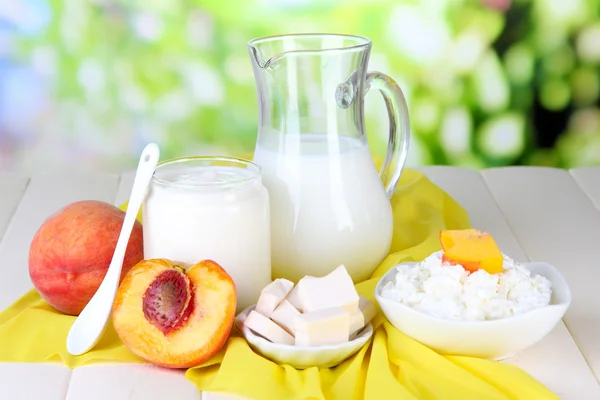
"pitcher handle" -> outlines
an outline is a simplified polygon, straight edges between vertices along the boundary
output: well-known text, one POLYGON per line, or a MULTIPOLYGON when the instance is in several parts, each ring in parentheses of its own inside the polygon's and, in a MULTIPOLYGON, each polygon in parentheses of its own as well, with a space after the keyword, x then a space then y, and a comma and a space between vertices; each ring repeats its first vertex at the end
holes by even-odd
POLYGON ((375 88, 380 91, 385 101, 388 113, 389 121, 389 135, 387 153, 379 175, 384 184, 387 197, 391 198, 399 181, 408 154, 410 134, 410 126, 408 108, 403 92, 397 83, 390 77, 382 73, 374 71, 367 74, 366 79, 366 89, 365 93, 371 88, 375 88), (400 139, 397 131, 398 125, 400 128, 400 139))

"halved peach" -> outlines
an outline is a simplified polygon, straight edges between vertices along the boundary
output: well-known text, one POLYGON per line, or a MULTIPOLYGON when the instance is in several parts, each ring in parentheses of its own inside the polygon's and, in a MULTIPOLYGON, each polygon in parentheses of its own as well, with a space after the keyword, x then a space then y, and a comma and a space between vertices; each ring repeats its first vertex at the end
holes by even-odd
POLYGON ((127 273, 118 289, 114 303, 112 319, 115 330, 123 343, 130 351, 146 361, 163 367, 174 368, 188 368, 202 363, 217 353, 226 342, 234 320, 236 308, 236 290, 233 280, 221 266, 214 261, 204 260, 190 267, 187 271, 175 262, 165 259, 154 259, 140 261, 127 273))
POLYGON ((467 230, 440 231, 440 241, 444 252, 442 261, 452 264, 460 264, 467 270, 473 272, 482 269, 491 274, 501 272, 503 268, 503 256, 492 235, 475 229, 465 229, 467 230))

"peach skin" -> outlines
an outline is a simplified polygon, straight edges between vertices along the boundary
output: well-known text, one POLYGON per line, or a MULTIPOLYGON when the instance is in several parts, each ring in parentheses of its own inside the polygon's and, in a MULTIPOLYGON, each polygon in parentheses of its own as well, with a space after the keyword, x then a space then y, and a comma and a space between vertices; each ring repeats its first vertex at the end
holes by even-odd
MULTIPOLYGON (((37 231, 30 245, 28 266, 31 281, 41 297, 60 312, 71 315, 79 315, 95 293, 103 280, 110 264, 126 213, 111 204, 94 200, 84 200, 68 205, 47 218, 37 231)), ((140 222, 135 222, 128 244, 123 264, 121 280, 130 268, 143 259, 143 231, 140 222)))

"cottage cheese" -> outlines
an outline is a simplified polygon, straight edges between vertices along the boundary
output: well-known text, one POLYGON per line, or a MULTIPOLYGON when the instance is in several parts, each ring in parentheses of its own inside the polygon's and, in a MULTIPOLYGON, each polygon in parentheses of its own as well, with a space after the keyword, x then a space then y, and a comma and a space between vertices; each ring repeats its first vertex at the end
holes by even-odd
POLYGON ((543 276, 531 276, 530 271, 503 254, 503 272, 492 274, 482 270, 470 273, 459 265, 442 264, 442 250, 431 255, 420 263, 412 265, 400 265, 394 281, 387 282, 382 289, 381 295, 386 298, 397 301, 414 309, 439 318, 454 320, 473 321, 494 320, 518 315, 549 304, 551 296, 551 282, 543 276))

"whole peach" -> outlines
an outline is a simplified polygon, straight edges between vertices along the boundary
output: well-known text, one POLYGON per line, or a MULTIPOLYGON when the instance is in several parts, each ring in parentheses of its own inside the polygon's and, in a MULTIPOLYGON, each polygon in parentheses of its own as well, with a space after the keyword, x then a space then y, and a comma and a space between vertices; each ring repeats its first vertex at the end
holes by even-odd
MULTIPOLYGON (((110 264, 122 225, 125 213, 117 207, 102 201, 84 200, 68 205, 46 219, 36 233, 30 245, 29 258, 29 273, 33 285, 39 293, 52 307, 65 314, 78 315, 89 301, 100 285, 110 264)), ((143 259, 143 240, 141 224, 136 221, 129 240, 123 265, 121 281, 130 268, 143 259)))

